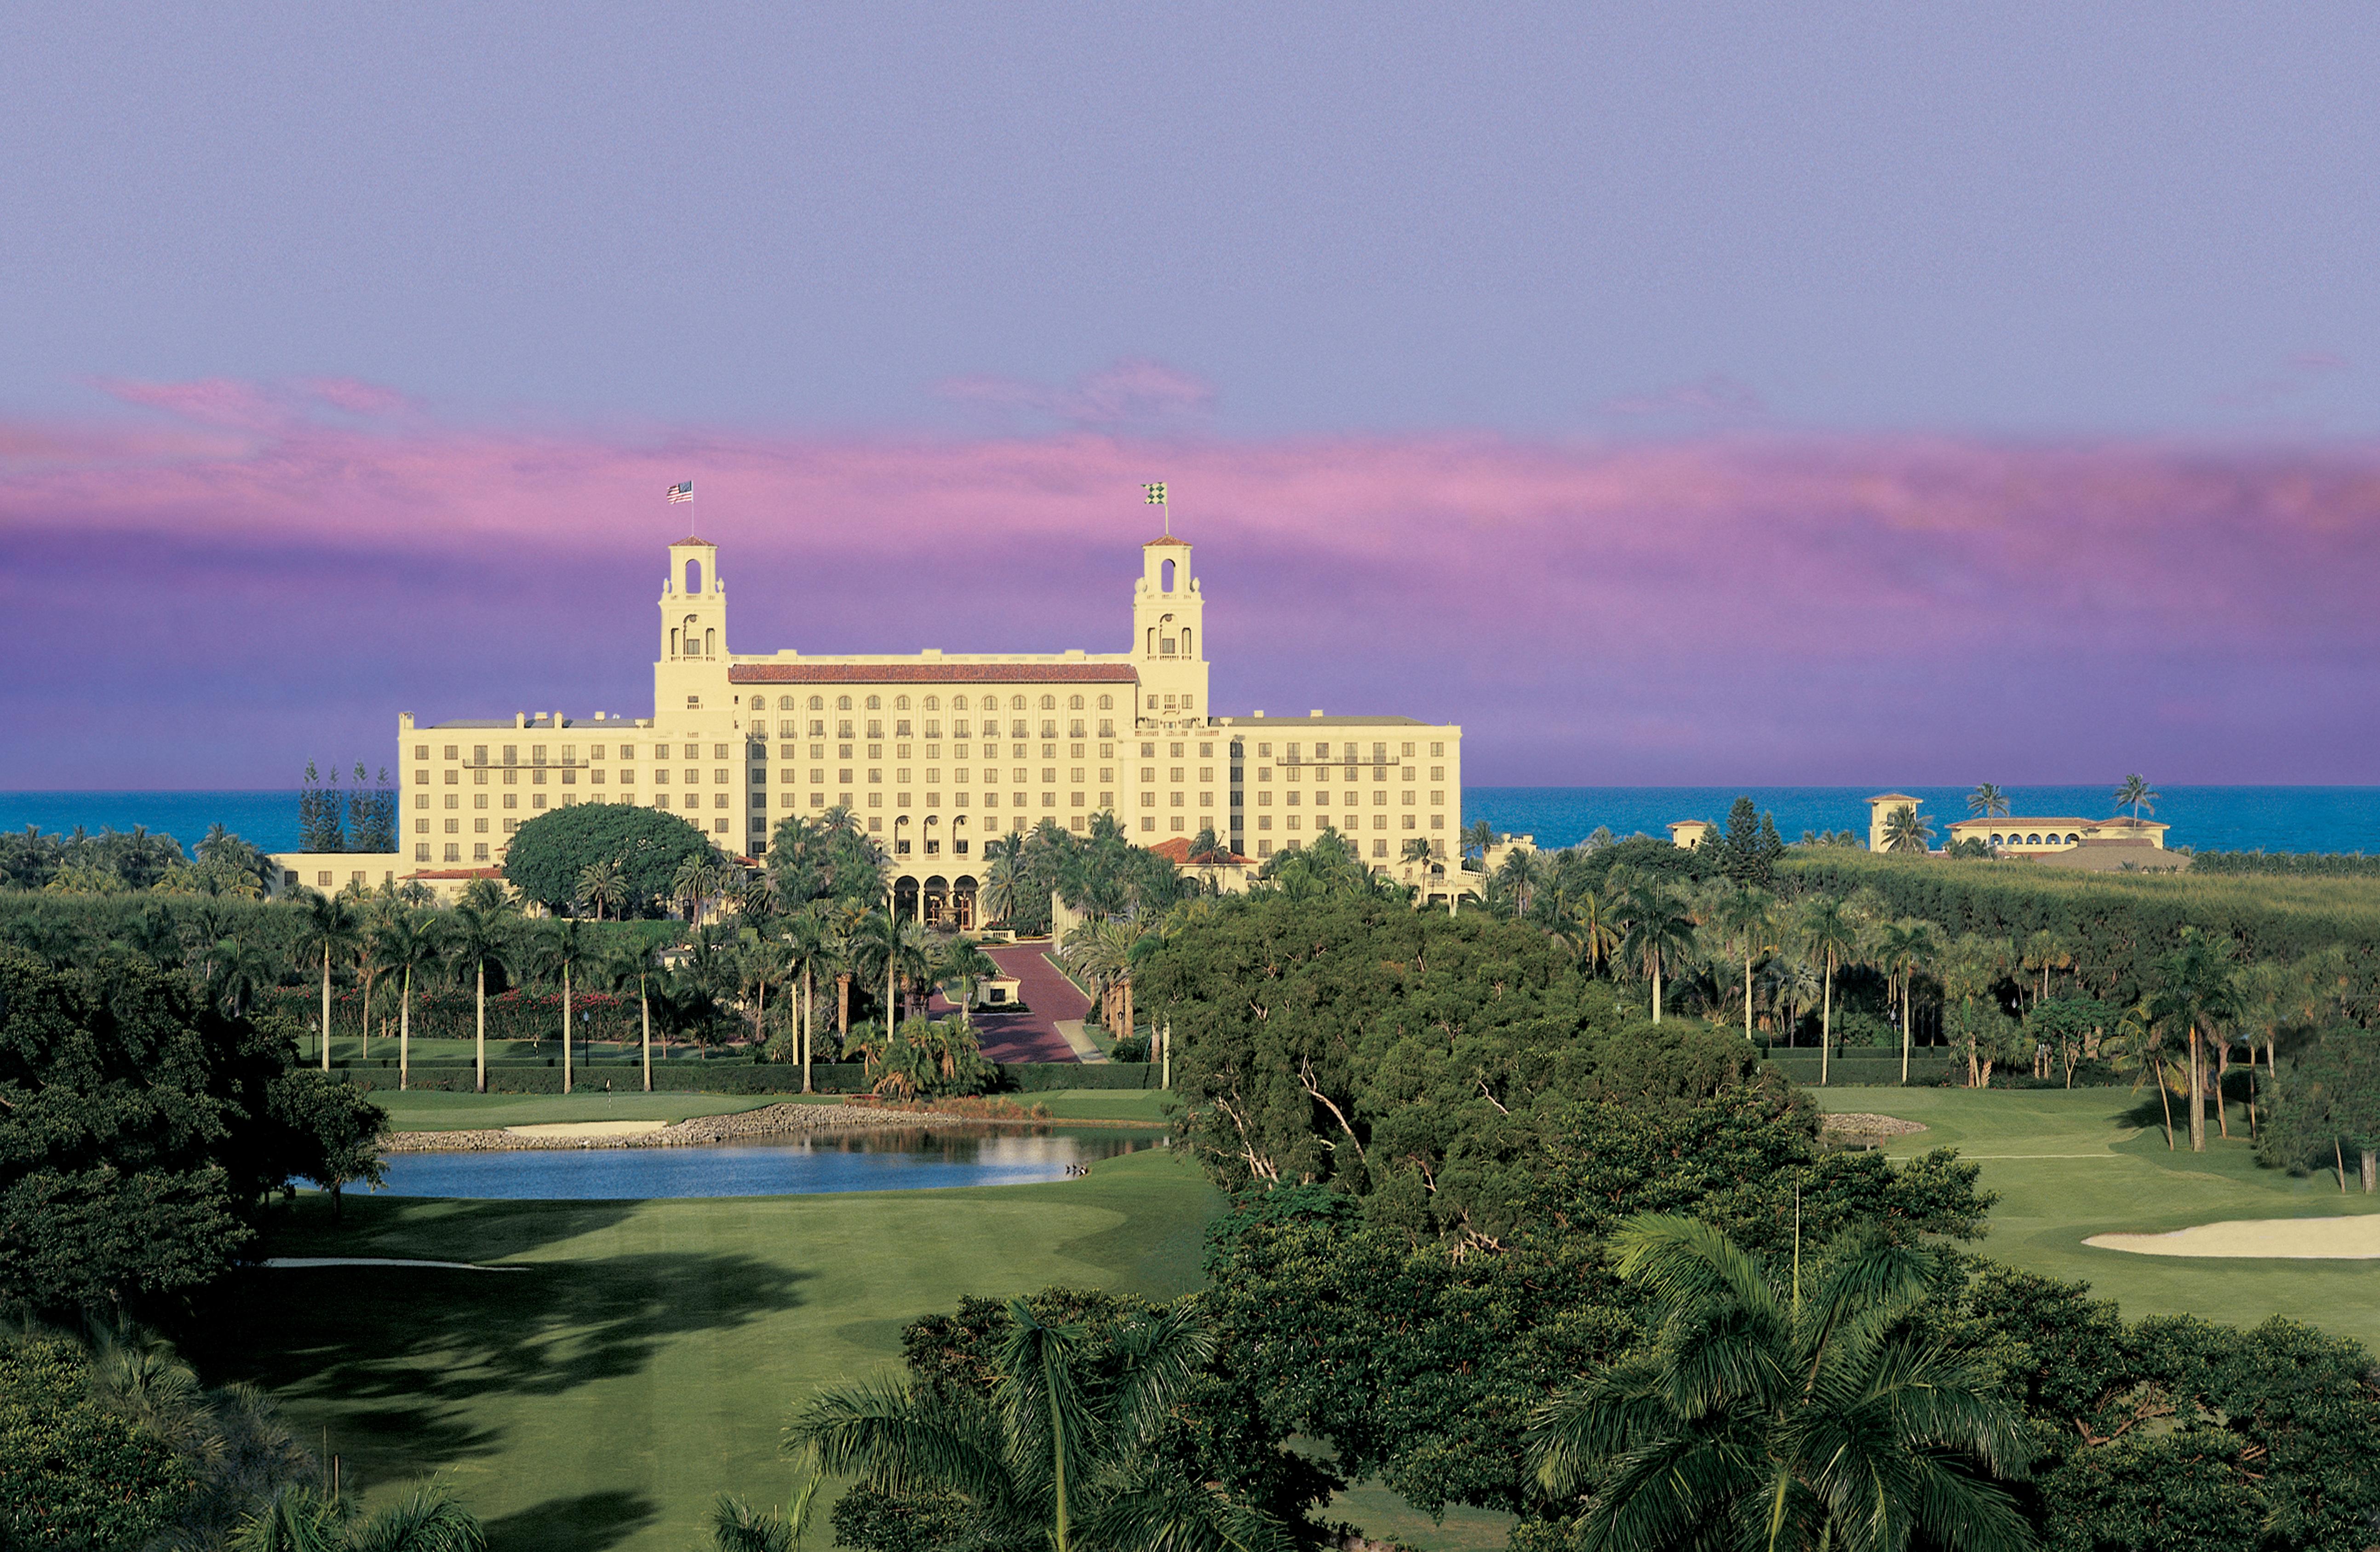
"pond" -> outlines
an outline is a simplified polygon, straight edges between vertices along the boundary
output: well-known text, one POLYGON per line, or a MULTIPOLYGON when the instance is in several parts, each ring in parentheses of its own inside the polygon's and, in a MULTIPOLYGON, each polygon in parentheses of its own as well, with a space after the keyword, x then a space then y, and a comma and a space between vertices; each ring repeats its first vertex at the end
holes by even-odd
POLYGON ((640 1199, 908 1190, 1037 1182, 1068 1178, 1069 1169, 1164 1145, 1160 1131, 1113 1128, 951 1126, 778 1137, 673 1147, 570 1148, 392 1155, 387 1158, 386 1194, 410 1196, 529 1199, 640 1199))

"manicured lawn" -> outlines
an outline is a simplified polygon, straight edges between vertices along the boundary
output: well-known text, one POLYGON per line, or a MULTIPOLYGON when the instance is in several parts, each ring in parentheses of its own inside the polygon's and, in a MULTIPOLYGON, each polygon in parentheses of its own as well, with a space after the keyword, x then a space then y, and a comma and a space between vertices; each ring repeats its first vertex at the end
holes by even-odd
POLYGON ((252 1271, 230 1279, 188 1349, 212 1379, 254 1378, 271 1388, 302 1438, 327 1443, 374 1503, 407 1479, 442 1472, 490 1524, 494 1550, 628 1548, 679 1552, 707 1543, 700 1518, 720 1490, 782 1503, 791 1477, 775 1447, 789 1407, 821 1386, 891 1367, 904 1324, 969 1293, 1001 1295, 1062 1283, 1168 1295, 1196 1285, 1206 1222, 1220 1204, 1198 1172, 1161 1150, 1103 1162, 1090 1178, 1046 1185, 889 1194, 601 1203, 454 1202, 349 1196, 344 1225, 333 1226, 324 1198, 302 1196, 269 1248, 273 1255, 347 1255, 500 1263, 528 1268, 506 1273, 365 1267, 252 1271))
POLYGON ((2367 1262, 2151 1256, 2086 1246, 2084 1238, 2107 1231, 2159 1231, 2226 1219, 2344 1215, 2380 1211, 2380 1196, 2342 1195, 2329 1174, 2297 1179, 2256 1167, 2238 1107, 2231 1113, 2235 1141, 2220 1141, 2209 1118, 2209 1153, 2192 1155, 2176 1105, 2179 1151, 2167 1151, 2153 1092, 2135 1097, 2124 1089, 1977 1091, 1958 1089, 1861 1087, 1811 1091, 1826 1109, 1885 1113, 1925 1123, 1930 1131, 1892 1141, 1895 1157, 1949 1145, 1983 1165, 1982 1184, 2001 1195, 1979 1250, 1985 1255, 2045 1275, 2090 1282, 2100 1296, 2118 1299, 2128 1316, 2187 1313, 2248 1326, 2277 1313, 2358 1339, 2380 1353, 2380 1267, 2367 1262))
POLYGON ((1170 1120, 1169 1109, 1174 1102, 1174 1096, 1163 1090, 1114 1090, 1083 1089, 1049 1091, 1011 1096, 1023 1105, 1042 1104, 1053 1118, 1073 1121, 1111 1121, 1166 1124, 1170 1120))

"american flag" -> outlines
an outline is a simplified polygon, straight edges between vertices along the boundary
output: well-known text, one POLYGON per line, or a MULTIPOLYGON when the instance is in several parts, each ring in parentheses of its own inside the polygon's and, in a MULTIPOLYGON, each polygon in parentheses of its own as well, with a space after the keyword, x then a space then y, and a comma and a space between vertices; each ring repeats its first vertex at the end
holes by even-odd
POLYGON ((694 499, 691 480, 673 485, 668 491, 668 499, 671 503, 689 503, 694 499))

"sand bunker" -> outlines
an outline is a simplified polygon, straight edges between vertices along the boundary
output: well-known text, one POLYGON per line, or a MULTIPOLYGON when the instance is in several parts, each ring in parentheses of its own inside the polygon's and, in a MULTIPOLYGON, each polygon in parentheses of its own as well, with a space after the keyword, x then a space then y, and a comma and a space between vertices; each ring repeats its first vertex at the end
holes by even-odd
POLYGON ((341 1267, 393 1267, 504 1272, 525 1270, 528 1268, 514 1266, 490 1266, 443 1261, 360 1257, 275 1257, 267 1259, 261 1264, 268 1268, 287 1269, 341 1267))
POLYGON ((2158 1234, 2108 1233, 2090 1237, 2083 1242, 2092 1246, 2143 1255, 2233 1258, 2380 1259, 2380 1214, 2360 1216, 2220 1221, 2158 1234))
POLYGON ((673 1123, 662 1120, 642 1121, 603 1121, 528 1124, 504 1128, 508 1134, 527 1138, 554 1139, 635 1136, 660 1131, 673 1123))
POLYGON ((1887 1115, 1853 1112, 1836 1112, 1823 1115, 1821 1119, 1822 1131, 1827 1134, 1867 1137, 1907 1135, 1927 1131, 1924 1124, 1887 1115))

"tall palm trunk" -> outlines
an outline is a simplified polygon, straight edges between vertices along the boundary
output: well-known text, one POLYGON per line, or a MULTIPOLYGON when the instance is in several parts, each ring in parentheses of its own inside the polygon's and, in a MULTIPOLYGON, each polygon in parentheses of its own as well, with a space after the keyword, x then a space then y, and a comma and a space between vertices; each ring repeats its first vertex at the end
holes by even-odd
POLYGON ((650 1093, 652 1087, 651 1061, 652 1058, 652 1042, 647 977, 640 970, 639 978, 639 999, 642 1039, 643 1090, 650 1093))
POLYGON ((407 1087, 409 1080, 409 1036, 410 986, 412 968, 409 964, 405 970, 401 999, 400 1029, 400 1092, 407 1087))
POLYGON ((811 1060, 812 1030, 815 1014, 815 996, 813 970, 806 963, 803 973, 803 1005, 799 1012, 799 1054, 803 1071, 803 1094, 812 1093, 811 1060))
POLYGON ((1830 951, 1827 956, 1822 1001, 1821 1079, 1822 1087, 1828 1084, 1828 1066, 1831 1046, 1830 1020, 1831 1012, 1831 981, 1835 967, 1835 956, 1830 951))
POLYGON ((1753 1037, 1752 956, 1748 952, 1744 964, 1743 989, 1744 997, 1744 1035, 1748 1043, 1753 1037))
POLYGON ((2225 1097, 2225 1087, 2228 1068, 2228 1039, 2225 1038, 2216 1042, 2216 1070, 2213 1098, 2217 1120, 2219 1135, 2228 1141, 2228 1107, 2225 1097))
MULTIPOLYGON (((1903 996, 1900 1000, 1900 1021, 1902 1036, 1901 1046, 1900 1084, 1905 1087, 1908 1082, 1911 1057, 1912 1037, 1907 997, 1903 996)), ((1888 997, 1890 980, 1888 976, 1888 997)))
POLYGON ((2201 1153, 2206 1151, 2204 1065, 2198 1028, 2193 1021, 2189 1031, 2189 1098, 2188 1120, 2192 1151, 2201 1153))
POLYGON ((562 1044, 563 1048, 563 1091, 565 1095, 571 1094, 573 1086, 572 1049, 572 987, 570 967, 565 964, 563 968, 562 1044))
POLYGON ((1658 1024, 1662 1021, 1662 971, 1659 958, 1657 954, 1652 961, 1652 1022, 1658 1024))
POLYGON ((331 1070, 329 1045, 331 1026, 331 949, 326 941, 323 951, 322 991, 321 1044, 321 1070, 327 1074, 331 1070))
POLYGON ((485 985, 484 962, 476 969, 476 1091, 484 1095, 486 1061, 485 1041, 485 985))
POLYGON ((837 1025, 839 1039, 847 1045, 849 1032, 849 993, 852 976, 850 971, 842 971, 837 974, 838 1003, 837 1025))

